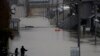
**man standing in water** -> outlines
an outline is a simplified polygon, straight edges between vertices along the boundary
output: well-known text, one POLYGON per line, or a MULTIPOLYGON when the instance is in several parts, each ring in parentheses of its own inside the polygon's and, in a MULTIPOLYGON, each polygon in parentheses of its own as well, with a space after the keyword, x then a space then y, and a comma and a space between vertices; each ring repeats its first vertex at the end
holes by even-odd
POLYGON ((18 56, 18 48, 16 48, 15 51, 15 56, 18 56))
POLYGON ((24 47, 23 45, 20 50, 21 52, 21 56, 25 56, 25 51, 27 51, 24 47))

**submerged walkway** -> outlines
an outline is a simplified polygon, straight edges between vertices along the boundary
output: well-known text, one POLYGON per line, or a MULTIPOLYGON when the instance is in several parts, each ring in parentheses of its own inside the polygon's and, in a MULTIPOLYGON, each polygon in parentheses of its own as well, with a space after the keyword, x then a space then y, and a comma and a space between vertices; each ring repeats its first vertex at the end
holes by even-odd
MULTIPOLYGON (((52 27, 49 22, 47 18, 41 17, 33 17, 29 18, 21 18, 20 29, 20 35, 15 37, 15 38, 14 40, 10 40, 9 43, 9 52, 14 52, 15 48, 19 47, 18 48, 20 49, 23 44, 28 51, 26 53, 27 56, 70 56, 70 48, 72 47, 76 47, 77 45, 77 43, 75 42, 70 41, 70 37, 69 32, 67 32, 62 30, 57 32, 55 31, 55 27, 52 27), (25 26, 35 26, 35 28, 26 28, 28 29, 23 28, 21 28, 25 26)), ((82 56, 99 56, 99 53, 92 54, 94 53, 94 49, 97 50, 94 46, 91 46, 87 44, 82 44, 83 48, 82 46, 82 56)), ((20 53, 20 50, 19 51, 20 53)))

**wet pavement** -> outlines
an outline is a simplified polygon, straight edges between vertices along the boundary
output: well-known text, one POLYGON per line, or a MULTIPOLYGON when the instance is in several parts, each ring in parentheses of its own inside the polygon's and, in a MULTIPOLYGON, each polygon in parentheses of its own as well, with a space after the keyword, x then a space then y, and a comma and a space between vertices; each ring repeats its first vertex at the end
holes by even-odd
MULTIPOLYGON (((75 41, 73 41, 71 37, 69 32, 67 31, 62 30, 58 31, 55 31, 56 28, 51 26, 50 23, 47 18, 43 17, 35 16, 36 17, 22 18, 21 17, 20 27, 19 36, 15 36, 14 40, 9 40, 9 52, 12 52, 13 53, 16 47, 17 48, 18 46, 19 50, 20 53, 20 49, 23 44, 28 51, 26 53, 27 56, 70 56, 70 53, 71 47, 77 47, 77 40, 75 41), (26 26, 34 26, 34 28, 23 28, 26 26)), ((99 45, 97 46, 92 45, 87 43, 82 43, 81 46, 81 56, 100 56, 100 49, 99 45)))

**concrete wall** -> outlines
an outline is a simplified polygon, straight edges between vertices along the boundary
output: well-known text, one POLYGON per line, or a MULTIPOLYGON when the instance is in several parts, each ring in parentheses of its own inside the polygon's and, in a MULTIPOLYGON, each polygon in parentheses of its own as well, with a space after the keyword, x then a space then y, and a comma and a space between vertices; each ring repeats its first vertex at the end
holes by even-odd
POLYGON ((25 1, 27 0, 18 0, 18 4, 25 4, 25 1))
MULTIPOLYGON (((25 1, 27 0, 18 0, 18 4, 24 4, 20 6, 18 6, 20 5, 16 6, 15 10, 16 8, 16 12, 15 15, 12 15, 12 18, 16 18, 25 17, 26 15, 26 8, 25 4, 26 2, 25 1)), ((49 1, 49 2, 51 5, 53 1, 53 4, 57 4, 57 0, 30 0, 28 0, 32 2, 37 1, 49 1)), ((60 2, 58 3, 63 3, 63 0, 58 0, 60 2)), ((38 4, 38 3, 37 2, 37 4, 38 4)), ((32 10, 32 12, 33 12, 33 11, 32 10)))
POLYGON ((17 2, 15 5, 14 0, 12 2, 11 0, 12 4, 11 2, 11 7, 12 11, 16 12, 14 13, 16 14, 12 14, 12 18, 19 18, 27 16, 26 15, 26 0, 15 0, 17 2), (15 10, 13 10, 13 9, 14 9, 15 10))
POLYGON ((15 14, 12 14, 12 18, 19 18, 27 16, 26 15, 26 8, 23 6, 16 6, 15 10, 15 14))
POLYGON ((32 16, 45 16, 46 10, 46 8, 31 8, 29 13, 31 17, 32 16))

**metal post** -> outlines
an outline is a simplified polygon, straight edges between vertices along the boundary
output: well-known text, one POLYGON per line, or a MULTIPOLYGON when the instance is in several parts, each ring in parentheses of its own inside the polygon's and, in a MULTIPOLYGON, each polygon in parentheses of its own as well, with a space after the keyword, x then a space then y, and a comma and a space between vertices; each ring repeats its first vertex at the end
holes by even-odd
POLYGON ((26 2, 26 17, 29 16, 29 0, 26 0, 25 4, 26 2))
MULTIPOLYGON (((95 2, 95 21, 97 18, 97 4, 95 2)), ((97 45, 97 41, 96 32, 96 20, 95 22, 95 45, 97 45)))
POLYGON ((43 20, 45 17, 45 1, 43 0, 43 6, 42 4, 43 8, 43 20))
POLYGON ((57 0, 56 11, 57 9, 56 13, 57 17, 56 22, 57 20, 56 25, 57 28, 58 26, 58 22, 59 24, 58 20, 59 16, 58 18, 59 14, 58 7, 59 4, 57 3, 60 1, 57 0))
POLYGON ((80 23, 79 12, 79 6, 77 5, 80 5, 76 3, 75 5, 76 7, 76 15, 78 19, 78 38, 77 36, 78 41, 77 41, 79 49, 79 56, 81 56, 80 52, 81 54, 80 49, 80 28, 81 24, 80 23))
POLYGON ((52 4, 50 5, 54 5, 53 2, 53 0, 52 0, 52 4))
MULTIPOLYGON (((64 20, 64 7, 63 9, 63 22, 64 20)), ((63 8, 64 6, 64 0, 63 1, 63 8)))
POLYGON ((48 19, 50 19, 50 15, 48 14, 50 10, 51 7, 50 7, 51 6, 50 0, 48 0, 49 1, 49 4, 48 4, 50 6, 46 7, 46 13, 47 13, 47 15, 46 15, 48 17, 48 19), (49 17, 48 16, 49 16, 49 17))

